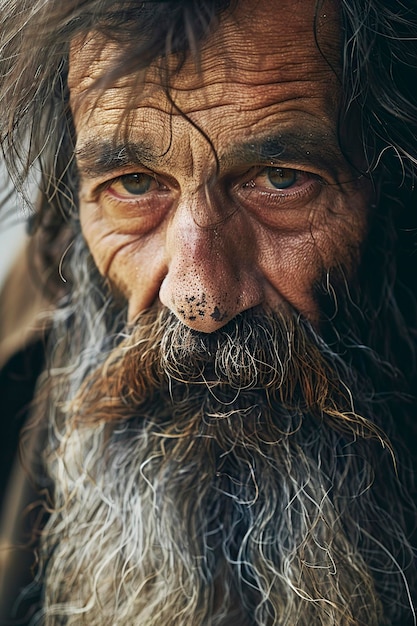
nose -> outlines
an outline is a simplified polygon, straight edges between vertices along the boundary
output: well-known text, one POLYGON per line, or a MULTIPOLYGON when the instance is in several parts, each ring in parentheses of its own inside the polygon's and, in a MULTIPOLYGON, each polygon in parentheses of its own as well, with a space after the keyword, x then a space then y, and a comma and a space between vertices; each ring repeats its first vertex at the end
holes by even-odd
POLYGON ((221 216, 219 211, 214 211, 207 201, 200 196, 178 207, 168 228, 166 241, 167 273, 161 285, 159 297, 162 303, 166 306, 185 324, 191 328, 206 333, 210 333, 225 325, 238 314, 261 303, 262 299, 262 291, 255 260, 254 238, 247 220, 237 211, 227 217, 221 216))

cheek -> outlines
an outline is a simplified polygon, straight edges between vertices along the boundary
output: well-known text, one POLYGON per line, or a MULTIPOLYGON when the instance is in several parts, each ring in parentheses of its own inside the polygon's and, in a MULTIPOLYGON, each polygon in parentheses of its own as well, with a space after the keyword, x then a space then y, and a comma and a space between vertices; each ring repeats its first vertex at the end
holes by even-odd
POLYGON ((321 207, 319 211, 311 212, 307 225, 297 232, 270 231, 258 237, 260 254, 259 261, 263 274, 275 291, 281 295, 295 309, 312 321, 319 320, 319 312, 315 294, 315 287, 325 274, 334 268, 342 268, 344 276, 349 280, 360 261, 361 246, 367 234, 367 209, 369 199, 367 194, 353 195, 349 200, 345 199, 326 207, 321 207))
POLYGON ((162 228, 149 235, 139 236, 131 233, 121 232, 117 229, 104 218, 99 208, 93 203, 82 203, 80 207, 80 217, 82 232, 97 267, 101 275, 109 279, 119 292, 129 301, 129 305, 141 309, 147 308, 153 303, 166 270, 165 259, 165 235, 162 228))
POLYGON ((114 230, 103 217, 102 213, 95 203, 80 202, 80 219, 82 232, 99 271, 103 276, 107 277, 115 255, 128 243, 128 239, 123 235, 117 234, 114 230))

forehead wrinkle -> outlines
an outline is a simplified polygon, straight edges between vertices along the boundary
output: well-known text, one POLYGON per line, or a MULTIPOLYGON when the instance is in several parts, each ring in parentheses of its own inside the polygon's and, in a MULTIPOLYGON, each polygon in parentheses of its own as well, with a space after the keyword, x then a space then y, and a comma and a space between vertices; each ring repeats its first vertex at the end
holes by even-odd
MULTIPOLYGON (((305 81, 307 94, 311 92, 311 64, 307 60, 314 59, 315 76, 328 83, 333 76, 329 63, 317 54, 317 42, 314 34, 315 0, 292 0, 293 9, 290 21, 286 17, 282 28, 271 27, 271 10, 265 11, 265 6, 277 9, 283 0, 249 0, 244 2, 238 11, 226 11, 222 16, 218 25, 202 43, 198 64, 192 54, 186 55, 185 63, 180 72, 173 71, 179 62, 175 55, 166 59, 169 77, 169 86, 174 96, 184 96, 180 106, 186 110, 190 91, 196 97, 201 90, 203 103, 207 97, 207 87, 213 98, 230 95, 230 103, 234 103, 236 94, 231 94, 234 84, 239 92, 239 85, 248 83, 254 89, 258 88, 264 92, 267 86, 283 85, 292 83, 302 90, 305 81), (302 32, 302 47, 299 41, 302 32)), ((92 31, 86 35, 74 39, 71 46, 69 84, 74 103, 77 96, 86 95, 86 89, 113 67, 115 58, 120 57, 121 49, 115 42, 105 40, 98 32, 92 31)), ((132 90, 132 95, 146 85, 147 97, 151 96, 157 103, 161 84, 161 73, 160 62, 156 61, 144 70, 130 74, 122 74, 109 87, 121 87, 132 90)), ((331 35, 333 44, 337 36, 332 33, 338 26, 337 11, 328 7, 326 25, 320 25, 321 34, 331 35)), ((330 48, 335 53, 337 45, 330 48)))

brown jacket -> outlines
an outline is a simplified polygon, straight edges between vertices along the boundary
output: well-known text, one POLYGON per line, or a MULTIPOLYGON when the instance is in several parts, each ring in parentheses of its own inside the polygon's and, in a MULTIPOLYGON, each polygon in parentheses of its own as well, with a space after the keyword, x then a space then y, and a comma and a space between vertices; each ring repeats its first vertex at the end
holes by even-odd
POLYGON ((39 495, 33 487, 30 477, 31 457, 38 444, 35 430, 28 439, 23 454, 18 454, 21 431, 27 420, 37 378, 43 366, 43 348, 48 325, 48 314, 55 305, 54 298, 43 287, 46 283, 36 271, 34 249, 37 241, 31 239, 25 245, 8 276, 0 295, 0 515, 0 624, 13 623, 12 618, 19 617, 19 624, 27 624, 34 610, 33 601, 20 604, 20 608, 15 614, 14 607, 21 591, 31 580, 34 561, 33 544, 29 546, 33 513, 29 513, 33 502, 39 499, 39 495))

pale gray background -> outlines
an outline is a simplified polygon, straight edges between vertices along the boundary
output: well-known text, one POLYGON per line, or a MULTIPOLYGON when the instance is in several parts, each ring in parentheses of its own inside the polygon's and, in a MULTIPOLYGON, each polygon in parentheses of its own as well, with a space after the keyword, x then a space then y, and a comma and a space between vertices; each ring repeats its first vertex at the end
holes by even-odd
MULTIPOLYGON (((25 234, 25 223, 30 211, 19 195, 14 193, 5 206, 1 206, 0 213, 0 287, 10 267, 16 257, 24 244, 25 234)), ((3 163, 0 160, 0 204, 2 204, 8 193, 13 187, 10 182, 9 178, 3 163)))

